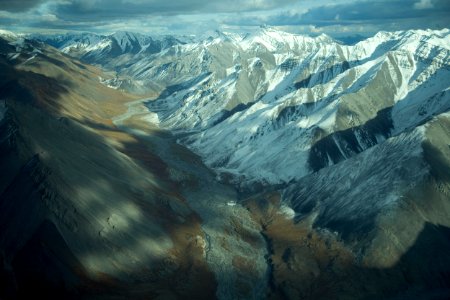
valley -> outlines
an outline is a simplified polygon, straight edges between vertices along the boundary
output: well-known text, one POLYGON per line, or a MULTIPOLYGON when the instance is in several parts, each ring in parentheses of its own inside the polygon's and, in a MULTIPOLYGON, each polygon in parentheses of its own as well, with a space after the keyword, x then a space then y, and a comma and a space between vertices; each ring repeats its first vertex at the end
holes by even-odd
POLYGON ((0 31, 0 259, 0 299, 24 299, 38 293, 50 299, 381 299, 445 299, 450 296, 450 109, 450 30, 383 32, 353 45, 344 45, 325 35, 313 37, 292 34, 265 27, 254 33, 243 35, 219 32, 205 38, 169 36, 153 37, 125 32, 112 34, 22 35, 0 31))

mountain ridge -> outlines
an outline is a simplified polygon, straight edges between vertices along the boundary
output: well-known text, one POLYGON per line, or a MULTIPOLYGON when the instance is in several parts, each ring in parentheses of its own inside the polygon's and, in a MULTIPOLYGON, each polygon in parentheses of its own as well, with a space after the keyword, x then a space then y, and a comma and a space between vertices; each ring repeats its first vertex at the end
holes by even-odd
POLYGON ((67 54, 30 37, 0 32, 0 131, 0 166, 9 172, 0 173, 0 279, 0 295, 26 296, 34 292, 61 297, 121 299, 157 297, 165 298, 274 299, 310 299, 449 298, 450 216, 450 81, 449 30, 383 33, 349 47, 329 39, 276 35, 272 29, 261 28, 262 35, 229 37, 221 36, 172 45, 154 53, 133 53, 134 41, 127 33, 118 33, 117 51, 86 55, 85 48, 67 54))

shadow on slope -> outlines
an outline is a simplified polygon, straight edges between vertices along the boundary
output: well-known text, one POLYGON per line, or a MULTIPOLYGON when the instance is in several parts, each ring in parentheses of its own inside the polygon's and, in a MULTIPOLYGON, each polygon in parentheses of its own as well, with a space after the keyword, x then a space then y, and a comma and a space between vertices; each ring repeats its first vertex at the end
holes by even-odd
POLYGON ((15 99, 20 102, 28 103, 43 108, 52 108, 55 113, 61 109, 58 99, 68 93, 69 83, 53 78, 29 71, 21 70, 16 68, 0 56, 0 97, 3 99, 15 99))
POLYGON ((391 116, 392 106, 378 111, 376 117, 359 126, 354 127, 344 130, 334 132, 320 139, 321 132, 320 129, 316 130, 318 137, 318 141, 313 144, 309 153, 308 162, 311 169, 315 172, 332 164, 336 164, 369 148, 390 137, 390 133, 393 128, 393 122, 391 116))
MULTIPOLYGON (((269 266, 268 299, 408 299, 447 299, 450 295, 450 242, 450 227, 438 225, 423 221, 410 247, 389 267, 372 267, 377 262, 362 258, 341 240, 328 231, 317 228, 311 228, 310 223, 314 217, 296 223, 279 213, 279 196, 267 195, 248 200, 246 204, 253 216, 262 225, 262 232, 267 242, 269 254, 267 260, 269 266)), ((389 251, 385 252, 382 245, 377 245, 381 255, 389 256, 389 251)), ((389 241, 394 248, 395 238, 389 241)))
MULTIPOLYGON (((2 130, 2 153, 17 153, 17 156, 4 156, 1 161, 13 159, 25 165, 18 170, 7 169, 12 180, 1 194, 0 241, 2 257, 2 277, 7 285, 0 287, 4 297, 11 295, 19 297, 41 292, 51 298, 68 297, 95 297, 144 298, 161 295, 177 297, 211 298, 215 292, 215 280, 205 264, 203 256, 204 244, 198 216, 189 209, 177 191, 177 186, 168 179, 165 164, 138 142, 127 136, 120 148, 123 154, 116 150, 101 136, 66 118, 58 119, 32 108, 23 109, 22 105, 9 106, 9 115, 2 123, 15 123, 13 131, 2 130), (11 117, 14 112, 18 120, 11 117)), ((100 123, 99 128, 106 130, 106 126, 100 123)))

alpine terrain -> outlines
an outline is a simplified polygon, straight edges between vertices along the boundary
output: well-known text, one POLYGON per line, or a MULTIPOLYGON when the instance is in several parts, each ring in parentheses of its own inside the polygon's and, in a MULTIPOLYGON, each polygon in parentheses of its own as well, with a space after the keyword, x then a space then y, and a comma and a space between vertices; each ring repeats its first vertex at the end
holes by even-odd
POLYGON ((349 46, 324 34, 314 37, 292 34, 264 26, 255 32, 244 34, 217 31, 198 36, 153 36, 122 31, 109 35, 82 33, 24 35, 0 30, 0 299, 23 299, 39 294, 50 299, 438 299, 450 299, 450 29, 382 32, 349 46))

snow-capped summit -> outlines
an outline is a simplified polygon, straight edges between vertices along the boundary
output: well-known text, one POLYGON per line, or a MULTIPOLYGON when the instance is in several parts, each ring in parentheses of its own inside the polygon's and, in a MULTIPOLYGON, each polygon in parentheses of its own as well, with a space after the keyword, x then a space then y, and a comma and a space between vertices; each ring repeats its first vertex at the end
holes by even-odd
POLYGON ((140 51, 142 49, 143 45, 147 44, 149 42, 147 38, 139 34, 136 34, 124 31, 119 31, 109 36, 109 37, 116 41, 120 48, 124 53, 136 53, 140 51))
MULTIPOLYGON (((98 37, 98 42, 81 48, 77 55, 83 59, 117 71, 120 76, 133 79, 141 87, 159 94, 157 99, 148 103, 149 109, 158 114, 160 125, 178 132, 190 133, 180 141, 202 156, 207 164, 219 173, 229 173, 241 183, 262 182, 273 183, 286 183, 324 167, 335 164, 421 123, 425 120, 450 108, 449 88, 450 42, 449 30, 417 30, 379 33, 354 45, 344 45, 325 35, 313 37, 283 32, 269 27, 263 27, 250 34, 243 35, 220 32, 207 33, 205 38, 180 40, 175 37, 154 38, 124 32, 98 37)), ((63 50, 76 46, 64 42, 63 50)), ((117 87, 122 88, 121 82, 117 79, 117 87)))
MULTIPOLYGON (((207 164, 218 171, 231 174, 240 182, 287 183, 318 169, 337 163, 371 147, 394 135, 419 124, 431 116, 450 110, 449 85, 449 52, 446 46, 447 32, 414 32, 415 36, 410 32, 383 33, 352 46, 344 46, 325 36, 314 38, 284 33, 264 28, 259 32, 251 35, 238 42, 221 44, 219 53, 215 51, 218 44, 188 49, 190 54, 195 48, 201 55, 201 62, 190 73, 195 80, 183 80, 182 84, 177 83, 163 91, 157 100, 148 103, 149 109, 157 113, 161 124, 172 129, 194 133, 180 140, 202 156, 207 164)), ((149 70, 158 70, 159 60, 166 62, 166 68, 183 68, 193 65, 185 51, 170 56, 152 57, 153 62, 144 73, 158 82, 160 73, 149 70)))
POLYGON ((64 52, 88 62, 100 64, 106 64, 113 58, 126 54, 136 55, 140 53, 150 54, 159 52, 174 45, 182 42, 173 37, 169 36, 158 37, 154 39, 150 36, 124 31, 119 31, 109 35, 99 35, 91 33, 70 33, 63 35, 32 35, 32 37, 43 41, 59 49, 64 52))
POLYGON ((294 51, 307 44, 322 42, 325 43, 331 43, 335 40, 325 34, 322 34, 317 37, 312 37, 304 35, 288 33, 271 27, 264 26, 252 34, 246 36, 242 43, 242 47, 246 50, 250 48, 256 48, 261 45, 270 51, 287 51, 292 50, 294 51))
POLYGON ((8 40, 10 39, 14 39, 17 38, 17 34, 14 33, 10 31, 5 30, 1 30, 0 28, 0 37, 1 37, 8 40))

